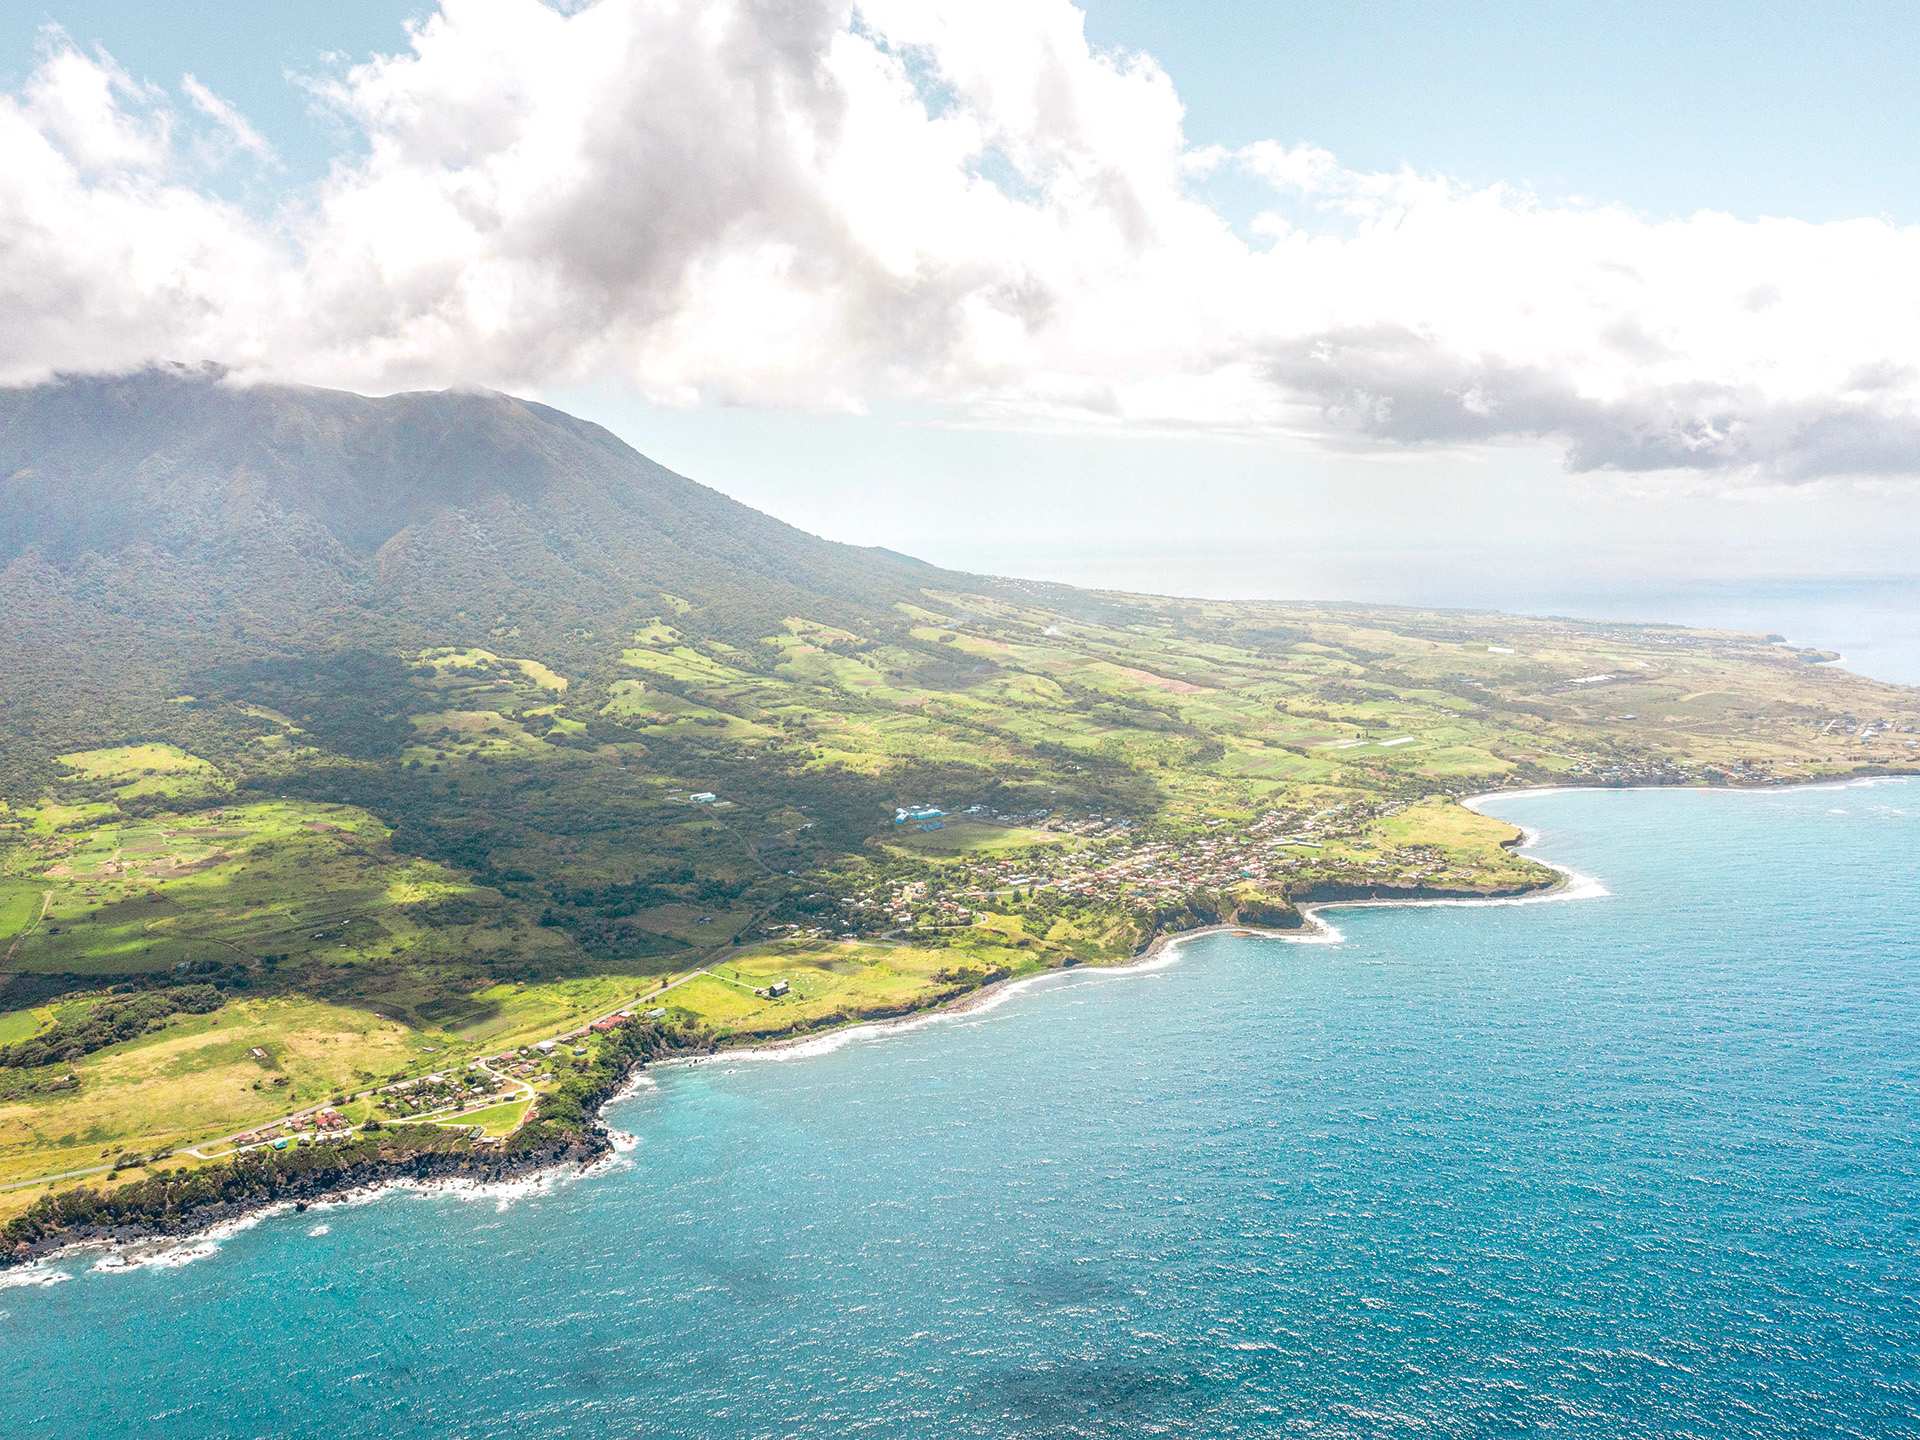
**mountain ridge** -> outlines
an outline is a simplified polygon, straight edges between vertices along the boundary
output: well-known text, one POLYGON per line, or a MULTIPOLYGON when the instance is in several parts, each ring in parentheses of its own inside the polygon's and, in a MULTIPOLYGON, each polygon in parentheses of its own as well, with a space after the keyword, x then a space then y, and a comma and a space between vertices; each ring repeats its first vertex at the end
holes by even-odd
MULTIPOLYGON (((658 465, 603 427, 552 407, 489 390, 453 389, 370 397, 321 387, 279 384, 237 385, 208 373, 149 369, 118 377, 84 378, 0 391, 0 564, 33 547, 60 563, 158 536, 178 548, 203 539, 205 520, 236 531, 266 512, 312 524, 348 556, 369 559, 442 523, 449 511, 484 514, 503 501, 525 504, 585 498, 625 500, 632 517, 660 523, 676 510, 698 523, 724 519, 745 526, 773 557, 808 559, 812 573, 855 556, 892 569, 938 570, 898 551, 848 546, 806 533, 658 465)), ((690 538, 685 524, 661 527, 672 539, 690 538)), ((671 578, 685 584, 684 565, 671 578)))
MULTIPOLYGON (((313 386, 234 384, 216 371, 156 368, 0 391, 0 609, 21 619, 0 641, 0 687, 46 686, 96 695, 101 704, 159 723, 154 704, 216 664, 292 651, 478 644, 517 646, 581 665, 605 650, 605 638, 668 606, 705 629, 745 636, 797 614, 868 629, 901 625, 893 607, 930 582, 987 584, 891 551, 853 547, 811 535, 658 465, 600 426, 536 402, 482 390, 417 391, 376 398, 313 386)), ((86 724, 64 724, 36 704, 31 724, 13 715, 40 757, 89 739, 86 724)))

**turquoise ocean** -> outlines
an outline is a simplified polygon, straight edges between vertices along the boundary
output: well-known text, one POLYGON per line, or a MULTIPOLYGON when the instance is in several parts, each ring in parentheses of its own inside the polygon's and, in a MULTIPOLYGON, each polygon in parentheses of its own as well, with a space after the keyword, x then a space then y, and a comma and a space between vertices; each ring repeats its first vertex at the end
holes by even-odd
POLYGON ((1339 910, 1337 945, 1209 935, 1144 968, 1049 976, 981 1012, 816 1044, 779 1059, 731 1058, 657 1072, 609 1115, 633 1139, 610 1169, 531 1191, 406 1195, 270 1218, 131 1269, 82 1254, 12 1277, 0 1294, 0 1435, 26 1436, 1452 1436, 1891 1437, 1920 1433, 1920 782, 1898 781, 1764 793, 1569 792, 1503 797, 1488 808, 1538 831, 1538 852, 1598 882, 1583 898, 1536 904, 1339 910))

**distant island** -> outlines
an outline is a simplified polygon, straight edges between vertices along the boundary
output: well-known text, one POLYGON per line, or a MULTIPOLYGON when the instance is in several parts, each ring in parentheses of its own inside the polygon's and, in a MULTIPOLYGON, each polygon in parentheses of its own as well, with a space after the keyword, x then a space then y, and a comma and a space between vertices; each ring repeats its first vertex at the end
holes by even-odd
POLYGON ((811 537, 656 466, 598 427, 504 395, 447 392, 374 399, 302 387, 235 387, 213 372, 159 370, 0 392, 0 607, 19 620, 0 633, 0 1230, 11 1260, 72 1240, 185 1229, 243 1208, 400 1176, 497 1175, 604 1153, 598 1107, 646 1062, 910 1013, 1052 968, 1125 961, 1165 936, 1226 922, 1292 929, 1315 900, 1524 894, 1557 877, 1514 851, 1515 829, 1458 803, 1473 792, 1543 785, 1766 785, 1920 770, 1920 692, 1855 676, 1773 636, 1370 606, 1245 604, 1119 594, 960 573, 811 537))

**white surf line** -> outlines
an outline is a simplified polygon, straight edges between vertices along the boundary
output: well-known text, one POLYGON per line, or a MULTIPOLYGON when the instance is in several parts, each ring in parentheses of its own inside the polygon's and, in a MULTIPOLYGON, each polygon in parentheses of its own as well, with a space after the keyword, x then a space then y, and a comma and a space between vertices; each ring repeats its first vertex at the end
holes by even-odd
MULTIPOLYGON (((1562 879, 1550 889, 1512 896, 1461 897, 1400 897, 1362 898, 1311 903, 1299 908, 1305 923, 1300 931, 1280 931, 1250 927, 1215 927, 1211 928, 1247 929, 1260 936, 1297 944, 1341 944, 1346 935, 1322 916, 1329 911, 1345 909, 1520 906, 1602 898, 1612 894, 1601 879, 1579 873, 1535 852, 1542 838, 1539 831, 1520 824, 1522 839, 1514 852, 1557 873, 1562 879)), ((1481 814, 1480 802, 1519 795, 1561 793, 1578 789, 1605 789, 1610 787, 1552 787, 1531 790, 1497 791, 1467 797, 1459 803, 1481 814)))
POLYGON ((220 1253, 224 1241, 276 1217, 295 1212, 298 1202, 285 1199, 180 1235, 138 1237, 126 1240, 90 1240, 63 1247, 46 1258, 50 1260, 83 1261, 89 1254, 99 1257, 86 1269, 89 1274, 112 1276, 147 1270, 173 1270, 220 1253))
POLYGON ((4 1271, 0 1271, 0 1291, 19 1288, 46 1287, 70 1281, 75 1277, 71 1271, 59 1267, 55 1262, 55 1257, 47 1257, 4 1271))
MULTIPOLYGON (((1138 958, 1116 967, 1084 965, 1040 972, 979 990, 944 1008, 708 1056, 654 1061, 638 1070, 607 1105, 657 1087, 656 1071, 725 1062, 803 1059, 831 1053, 846 1045, 982 1015, 1049 981, 1060 988, 1142 975, 1171 967, 1189 943, 1219 933, 1243 934, 1298 944, 1340 944, 1347 938, 1320 915, 1333 909, 1527 905, 1606 897, 1611 893, 1602 882, 1530 852, 1541 839, 1539 831, 1520 824, 1523 837, 1517 852, 1561 874, 1563 882, 1549 890, 1508 897, 1356 899, 1324 902, 1301 907, 1305 924, 1300 931, 1280 931, 1238 923, 1218 924, 1158 939, 1138 958)), ((14 1271, 0 1272, 0 1284, 56 1284, 73 1277, 52 1267, 90 1251, 107 1254, 91 1271, 108 1274, 146 1268, 175 1268, 218 1252, 222 1239, 298 1207, 284 1200, 190 1235, 127 1241, 81 1241, 14 1271)), ((306 1202, 309 1210, 345 1208, 406 1194, 492 1202, 503 1212, 519 1201, 626 1164, 638 1138, 608 1127, 616 1139, 613 1153, 583 1168, 560 1164, 506 1180, 485 1181, 459 1177, 380 1180, 341 1195, 306 1202)), ((1616 786, 1554 786, 1483 792, 1459 801, 1477 812, 1483 802, 1517 797, 1630 790, 1682 790, 1691 794, 1767 794, 1782 791, 1840 790, 1920 781, 1920 775, 1887 775, 1771 786, 1728 787, 1616 786)))
MULTIPOLYGON (((114 1276, 145 1270, 175 1269, 220 1254, 225 1241, 258 1225, 293 1214, 353 1208, 402 1196, 493 1204, 496 1212, 505 1212, 521 1201, 550 1194, 562 1186, 609 1169, 633 1146, 628 1145, 593 1165, 578 1167, 562 1163, 498 1181, 450 1175, 426 1179, 399 1177, 377 1180, 351 1190, 306 1201, 279 1200, 199 1229, 176 1235, 77 1241, 14 1271, 0 1272, 0 1285, 55 1284, 74 1275, 54 1267, 94 1261, 84 1269, 89 1275, 114 1276), (35 1279, 8 1280, 24 1272, 33 1272, 35 1279)), ((330 1232, 331 1226, 322 1219, 305 1232, 310 1239, 330 1232)))
MULTIPOLYGON (((1323 902, 1301 907, 1304 924, 1299 931, 1283 931, 1242 923, 1221 923, 1159 938, 1137 959, 1115 966, 1082 965, 1046 971, 997 984, 948 1007, 900 1017, 852 1025, 815 1036, 801 1037, 738 1050, 723 1050, 712 1055, 655 1061, 647 1069, 652 1072, 730 1062, 788 1061, 830 1054, 848 1045, 984 1015, 1047 981, 1066 989, 1076 984, 1126 978, 1167 968, 1179 960, 1181 951, 1191 942, 1224 933, 1278 940, 1295 944, 1340 944, 1347 937, 1320 915, 1325 911, 1344 908, 1368 908, 1523 905, 1605 897, 1610 893, 1602 882, 1534 855, 1526 855, 1562 875, 1562 883, 1547 891, 1509 897, 1360 899, 1323 902)), ((1519 853, 1525 854, 1536 833, 1522 827, 1528 837, 1519 853)))
POLYGON ((1845 776, 1780 783, 1733 785, 1591 785, 1563 784, 1481 792, 1461 798, 1460 804, 1481 814, 1483 803, 1497 800, 1584 793, 1607 794, 1652 791, 1701 796, 1773 796, 1913 783, 1920 782, 1920 772, 1845 776))

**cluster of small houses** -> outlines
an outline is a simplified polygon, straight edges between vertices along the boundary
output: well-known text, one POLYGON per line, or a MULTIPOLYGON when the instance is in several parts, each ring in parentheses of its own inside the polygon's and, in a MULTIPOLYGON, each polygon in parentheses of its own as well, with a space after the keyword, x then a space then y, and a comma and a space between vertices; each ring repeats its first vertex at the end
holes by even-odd
POLYGON ((452 1106, 475 1103, 481 1097, 489 1095, 498 1088, 495 1077, 476 1066, 459 1075, 438 1072, 390 1086, 381 1092, 382 1105, 388 1111, 401 1116, 426 1114, 452 1106))
POLYGON ((299 1143, 340 1142, 352 1138, 352 1123, 335 1108, 325 1107, 301 1120, 285 1122, 235 1137, 234 1144, 237 1150, 265 1146, 277 1150, 286 1150, 299 1143))
POLYGON ((1036 861, 983 861, 972 867, 975 888, 961 893, 982 898, 1005 889, 1039 890, 1052 888, 1070 896, 1113 895, 1123 885, 1134 892, 1176 899, 1205 889, 1227 889, 1250 881, 1271 878, 1299 867, 1298 848, 1319 849, 1318 840, 1249 829, 1245 832, 1066 852, 1036 861))
MULTIPOLYGON (((1655 761, 1585 761, 1572 767, 1570 777, 1609 786, 1675 785, 1695 782, 1707 777, 1707 770, 1655 761)), ((1716 773, 1722 773, 1733 779, 1766 779, 1766 771, 1743 764, 1716 773)))
MULTIPOLYGON (((1143 897, 1181 898, 1203 890, 1227 890, 1253 881, 1282 880, 1301 869, 1323 866, 1315 853, 1334 837, 1351 836, 1373 820, 1403 810, 1404 804, 1384 801, 1337 804, 1304 818, 1272 811, 1243 828, 1224 833, 1226 820, 1207 820, 1205 837, 1159 841, 1135 835, 1132 819, 1091 813, 1076 820, 1041 811, 1015 816, 975 806, 963 813, 1005 823, 1043 824, 1048 831, 1104 842, 1078 849, 1032 850, 1021 856, 980 857, 947 872, 948 885, 937 888, 924 877, 901 877, 841 901, 842 932, 964 927, 996 897, 1015 891, 1054 890, 1067 895, 1113 897, 1124 890, 1143 897)), ((1438 848, 1415 846, 1344 862, 1356 880, 1390 877, 1395 883, 1439 882, 1450 876, 1450 859, 1438 848)), ((926 826, 946 815, 935 806, 897 809, 894 824, 926 826)))
MULTIPOLYGON (((511 1093, 499 1093, 498 1075, 477 1065, 456 1076, 441 1071, 390 1085, 378 1092, 384 1109, 400 1117, 424 1116, 445 1109, 473 1110, 487 1103, 512 1099, 511 1093)), ((583 1042, 590 1034, 603 1034, 632 1022, 633 1012, 623 1010, 557 1037, 487 1058, 486 1066, 532 1083, 552 1080, 551 1061, 563 1045, 577 1058, 588 1054, 583 1042)), ((325 1107, 307 1116, 275 1124, 233 1138, 236 1149, 266 1146, 282 1151, 304 1141, 343 1141, 352 1137, 354 1125, 334 1107, 325 1107)), ((775 996, 787 994, 787 981, 781 980, 765 993, 775 996)), ((664 1007, 646 1011, 648 1019, 665 1015, 664 1007)), ((481 1143, 499 1143, 500 1137, 476 1136, 481 1143)))
MULTIPOLYGON (((544 1040, 489 1058, 488 1064, 517 1076, 525 1077, 543 1069, 543 1062, 549 1061, 564 1046, 574 1057, 584 1057, 588 1051, 583 1043, 590 1035, 606 1033, 631 1023, 634 1018, 632 1011, 622 1010, 551 1039, 544 1040)), ((657 1018, 665 1014, 664 1007, 646 1011, 647 1018, 657 1018)))
MULTIPOLYGON (((1899 723, 1883 718, 1864 722, 1851 713, 1844 713, 1828 722, 1821 731, 1822 735, 1831 735, 1837 730, 1844 734, 1851 733, 1853 738, 1864 744, 1871 744, 1884 736, 1913 736, 1920 733, 1920 725, 1910 721, 1899 723)), ((1903 741, 1905 748, 1920 748, 1920 739, 1908 738, 1903 741)))

